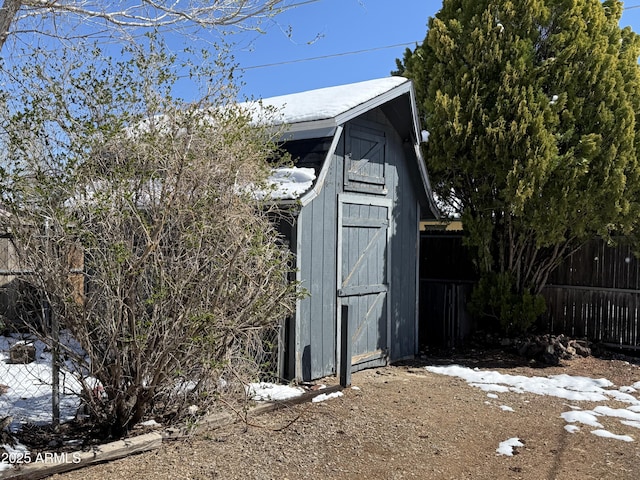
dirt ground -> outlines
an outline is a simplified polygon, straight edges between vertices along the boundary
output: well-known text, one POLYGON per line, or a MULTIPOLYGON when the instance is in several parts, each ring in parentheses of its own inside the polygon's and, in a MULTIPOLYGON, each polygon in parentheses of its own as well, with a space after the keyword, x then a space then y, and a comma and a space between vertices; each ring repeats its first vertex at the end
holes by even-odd
MULTIPOLYGON (((454 363, 512 374, 532 376, 547 376, 561 373, 609 379, 619 387, 640 381, 640 368, 636 362, 621 359, 581 358, 565 362, 559 367, 533 368, 520 360, 500 354, 477 352, 467 357, 427 359, 422 362, 364 371, 354 374, 352 380, 357 389, 346 389, 342 397, 318 403, 308 403, 262 415, 252 420, 252 425, 238 424, 214 430, 201 431, 189 440, 167 442, 158 450, 52 477, 58 479, 279 479, 402 479, 407 478, 430 479, 640 479, 640 429, 623 425, 614 418, 602 417, 603 426, 613 432, 632 436, 636 440, 631 443, 590 434, 591 428, 584 425, 578 433, 568 433, 560 413, 569 410, 569 402, 563 399, 533 394, 499 393, 499 399, 490 399, 486 393, 460 379, 434 374, 425 370, 424 365, 454 363), (511 457, 496 454, 499 443, 516 436, 525 444, 511 457), (511 406, 515 412, 502 411, 501 405, 511 406)), ((609 406, 622 409, 628 405, 610 401, 609 406)), ((580 402, 582 409, 594 408, 596 404, 580 402)))

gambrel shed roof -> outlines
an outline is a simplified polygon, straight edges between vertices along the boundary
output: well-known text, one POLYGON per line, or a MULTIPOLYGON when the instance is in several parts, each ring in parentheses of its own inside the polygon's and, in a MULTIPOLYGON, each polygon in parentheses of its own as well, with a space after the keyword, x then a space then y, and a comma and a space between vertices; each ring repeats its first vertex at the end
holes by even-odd
MULTIPOLYGON (((381 108, 406 141, 414 144, 416 165, 429 202, 429 208, 434 215, 438 215, 420 146, 422 135, 417 112, 414 89, 411 81, 403 77, 387 77, 350 84, 324 88, 263 99, 259 102, 245 104, 249 109, 254 111, 254 118, 258 123, 266 122, 274 126, 286 125, 286 133, 282 136, 282 141, 333 136, 338 141, 339 135, 335 135, 336 131, 349 121, 377 107, 381 108)), ((313 191, 322 186, 323 175, 321 171, 313 190, 301 197, 302 202, 309 201, 309 195, 313 196, 313 191)))

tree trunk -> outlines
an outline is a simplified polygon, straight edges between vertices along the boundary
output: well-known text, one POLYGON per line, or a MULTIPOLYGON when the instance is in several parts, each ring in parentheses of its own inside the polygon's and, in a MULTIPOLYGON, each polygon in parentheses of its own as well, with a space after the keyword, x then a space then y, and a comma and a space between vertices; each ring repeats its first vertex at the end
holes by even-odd
POLYGON ((1 52, 9 33, 10 28, 15 19, 17 13, 22 5, 22 0, 4 0, 2 7, 0 7, 0 52, 1 52))

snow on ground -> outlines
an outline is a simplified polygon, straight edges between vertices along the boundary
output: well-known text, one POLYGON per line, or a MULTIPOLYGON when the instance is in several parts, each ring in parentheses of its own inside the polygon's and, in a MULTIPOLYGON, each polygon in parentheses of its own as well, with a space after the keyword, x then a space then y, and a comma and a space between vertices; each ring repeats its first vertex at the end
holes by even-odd
POLYGON ((339 391, 338 391, 327 394, 321 394, 313 398, 312 401, 314 403, 322 402, 333 398, 337 398, 343 396, 343 392, 339 391))
POLYGON ((598 436, 606 438, 610 438, 627 442, 633 442, 634 440, 631 436, 625 435, 620 435, 614 434, 606 430, 603 430, 599 429, 597 430, 593 430, 591 433, 597 436, 598 436))
MULTIPOLYGON (((42 342, 23 335, 16 334, 8 337, 0 337, 0 383, 8 387, 6 393, 0 395, 0 418, 7 416, 14 417, 10 428, 15 431, 24 423, 46 424, 52 422, 52 371, 51 367, 52 357, 50 353, 42 342), (34 345, 36 352, 35 361, 29 364, 9 364, 9 348, 17 342, 26 342, 34 345)), ((78 394, 81 390, 81 386, 75 377, 68 371, 62 370, 60 374, 60 418, 62 422, 74 418, 80 402, 78 394)), ((64 333, 60 338, 64 340, 64 333)))
MULTIPOLYGON (((572 402, 563 404, 569 409, 560 415, 567 423, 565 430, 570 433, 579 432, 581 426, 592 427, 591 433, 598 436, 628 442, 634 441, 633 436, 617 434, 604 429, 602 422, 603 418, 616 419, 622 424, 640 429, 640 400, 637 395, 640 390, 640 382, 617 388, 609 380, 562 374, 545 377, 502 374, 497 372, 452 365, 425 367, 432 373, 462 378, 471 385, 486 392, 489 399, 498 400, 500 393, 511 392, 554 396, 572 402), (627 408, 615 408, 602 404, 589 411, 571 403, 586 401, 600 403, 612 400, 627 404, 627 408)), ((0 384, 8 387, 6 392, 0 396, 0 417, 13 416, 11 429, 15 430, 27 422, 39 424, 51 422, 52 399, 51 394, 51 354, 42 342, 18 334, 7 337, 0 337, 0 384), (33 344, 36 349, 36 360, 29 364, 8 364, 10 346, 23 341, 33 344)), ((80 384, 68 366, 60 375, 60 401, 61 421, 73 419, 79 405, 80 384)), ((306 390, 298 387, 261 382, 248 384, 247 395, 256 401, 279 401, 291 399, 302 395, 306 390)), ((500 455, 512 455, 514 447, 523 446, 518 438, 512 438, 501 443, 497 450, 500 455)), ((314 397, 313 402, 319 402, 342 396, 342 392, 329 393, 314 397)), ((504 412, 516 412, 511 406, 499 405, 504 412)))
POLYGON ((262 382, 258 383, 251 383, 246 388, 248 396, 252 399, 258 401, 282 401, 291 399, 300 396, 304 393, 304 389, 298 387, 294 387, 283 385, 279 385, 271 383, 262 382))
MULTIPOLYGON (((640 428, 640 399, 635 396, 640 388, 640 381, 630 386, 623 386, 616 389, 612 382, 604 378, 596 379, 580 376, 572 376, 564 374, 545 377, 512 375, 454 365, 449 366, 430 366, 425 368, 432 373, 457 377, 466 380, 469 384, 486 392, 489 398, 499 399, 498 393, 512 392, 521 394, 528 393, 553 396, 575 402, 587 401, 598 403, 612 400, 628 404, 627 408, 612 408, 606 405, 599 405, 591 410, 583 410, 578 405, 563 404, 571 410, 562 413, 561 416, 567 423, 565 430, 571 434, 580 431, 579 425, 595 428, 590 432, 597 436, 630 442, 635 439, 628 435, 619 435, 604 429, 601 420, 608 417, 617 419, 624 425, 640 428)), ((516 437, 500 443, 497 453, 504 455, 512 455, 512 447, 521 445, 516 437)), ((505 411, 514 411, 510 407, 503 405, 499 407, 505 411)))
MULTIPOLYGON (((0 396, 0 419, 10 415, 13 419, 9 428, 15 432, 25 423, 42 424, 50 424, 52 420, 52 355, 45 347, 44 343, 29 336, 16 334, 6 337, 0 335, 0 384, 8 387, 5 393, 0 396), (34 345, 36 353, 34 362, 27 364, 8 364, 10 347, 18 343, 24 343, 34 345)), ((73 419, 80 404, 81 385, 70 371, 70 364, 66 364, 67 369, 61 369, 59 376, 60 394, 60 418, 62 422, 73 419)), ((5 452, 8 458, 23 458, 29 451, 24 445, 18 443, 12 447, 7 444, 0 445, 0 452, 5 452)), ((77 352, 79 347, 65 332, 61 332, 60 338, 63 343, 77 352)), ((0 472, 12 467, 4 458, 0 463, 0 472)))
POLYGON ((602 424, 597 421, 597 415, 592 412, 584 411, 578 411, 574 410, 572 411, 563 412, 561 416, 566 422, 571 423, 578 423, 589 426, 599 428, 603 428, 602 424))
POLYGON ((523 447, 524 445, 519 439, 514 437, 500 443, 496 451, 499 455, 513 456, 514 448, 517 447, 523 447))

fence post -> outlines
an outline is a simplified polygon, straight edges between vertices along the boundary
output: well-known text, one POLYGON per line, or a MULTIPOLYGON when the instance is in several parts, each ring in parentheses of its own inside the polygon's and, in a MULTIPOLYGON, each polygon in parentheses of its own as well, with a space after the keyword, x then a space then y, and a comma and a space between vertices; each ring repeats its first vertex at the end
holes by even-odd
POLYGON ((44 323, 50 328, 49 336, 50 336, 52 360, 51 359, 52 381, 52 426, 55 432, 58 428, 60 423, 60 397, 59 374, 59 325, 58 320, 56 315, 52 313, 50 304, 48 300, 44 300, 42 308, 43 310, 44 323))
POLYGON ((341 347, 340 370, 340 386, 345 387, 351 385, 351 342, 349 325, 348 306, 343 304, 341 307, 341 347))

